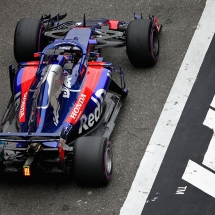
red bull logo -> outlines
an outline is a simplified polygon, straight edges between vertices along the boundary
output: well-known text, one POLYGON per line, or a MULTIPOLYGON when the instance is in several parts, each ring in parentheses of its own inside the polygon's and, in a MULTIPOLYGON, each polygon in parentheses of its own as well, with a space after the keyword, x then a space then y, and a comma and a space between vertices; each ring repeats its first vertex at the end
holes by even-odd
POLYGON ((97 107, 94 110, 94 112, 89 114, 88 117, 87 117, 84 113, 80 119, 80 121, 79 134, 83 132, 83 128, 85 130, 87 130, 95 124, 100 118, 102 114, 103 109, 102 105, 104 96, 106 95, 106 91, 103 89, 101 89, 97 91, 95 95, 99 98, 97 99, 92 96, 91 99, 92 100, 96 103, 97 107), (99 101, 100 99, 100 103, 99 101))

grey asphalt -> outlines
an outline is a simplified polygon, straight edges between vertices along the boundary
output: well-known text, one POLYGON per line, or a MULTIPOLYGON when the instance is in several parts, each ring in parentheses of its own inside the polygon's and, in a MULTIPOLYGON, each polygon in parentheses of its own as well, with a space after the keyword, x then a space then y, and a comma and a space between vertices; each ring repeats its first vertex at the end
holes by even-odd
MULTIPOLYGON (((12 63, 16 65, 13 55, 13 36, 16 23, 20 18, 29 17, 40 18, 41 14, 54 14, 68 12, 68 20, 80 21, 85 13, 87 18, 102 17, 129 21, 133 19, 133 13, 142 13, 144 18, 151 14, 156 14, 163 25, 163 31, 160 37, 160 57, 158 62, 155 67, 148 69, 135 69, 129 62, 125 52, 125 48, 117 49, 109 48, 102 52, 106 61, 113 62, 116 67, 122 66, 125 70, 125 77, 127 86, 129 90, 129 95, 119 115, 114 132, 111 137, 111 141, 113 144, 114 166, 113 177, 110 183, 107 187, 99 188, 86 188, 78 186, 74 181, 70 181, 60 177, 49 176, 41 176, 33 180, 26 180, 12 176, 0 180, 0 214, 10 215, 15 214, 51 214, 93 214, 118 214, 126 197, 139 165, 151 136, 186 52, 205 5, 206 0, 168 0, 164 1, 160 0, 144 0, 134 1, 124 0, 118 1, 114 0, 106 1, 99 0, 91 1, 86 1, 82 0, 76 1, 67 0, 51 1, 52 0, 41 1, 37 0, 33 1, 28 0, 18 1, 13 0, 9 1, 0 1, 0 96, 0 116, 2 116, 10 96, 8 72, 8 65, 12 63)), ((118 81, 118 74, 114 74, 114 79, 118 81)))

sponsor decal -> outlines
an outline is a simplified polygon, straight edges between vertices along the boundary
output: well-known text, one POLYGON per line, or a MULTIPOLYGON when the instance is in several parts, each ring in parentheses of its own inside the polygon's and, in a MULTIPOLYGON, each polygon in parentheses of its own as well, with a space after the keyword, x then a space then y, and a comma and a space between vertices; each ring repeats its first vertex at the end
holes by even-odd
POLYGON ((20 122, 24 122, 25 120, 25 112, 26 106, 27 92, 25 92, 21 103, 21 107, 19 113, 19 120, 20 122))
POLYGON ((70 96, 70 89, 72 85, 71 83, 72 77, 65 77, 63 83, 65 86, 65 88, 64 86, 62 90, 63 92, 63 97, 65 98, 69 98, 70 96))
POLYGON ((60 94, 63 93, 63 98, 67 98, 66 99, 70 98, 71 92, 80 92, 80 90, 73 90, 71 89, 72 85, 72 76, 63 76, 63 87, 58 90, 55 95, 51 99, 51 104, 54 110, 53 111, 53 116, 54 114, 53 120, 55 125, 57 126, 59 122, 59 111, 61 107, 60 105, 59 98, 60 94))
POLYGON ((66 122, 68 122, 74 125, 79 121, 85 109, 85 107, 89 101, 100 79, 102 74, 103 69, 101 68, 92 68, 86 72, 86 78, 83 85, 77 100, 73 106, 73 107, 67 117, 66 122))
POLYGON ((61 132, 61 138, 66 139, 67 139, 67 138, 71 131, 73 127, 72 123, 71 125, 70 123, 69 125, 65 126, 61 132))
POLYGON ((81 94, 81 95, 78 100, 78 101, 75 105, 71 114, 70 117, 75 120, 78 115, 83 104, 86 98, 86 95, 85 94, 81 94))
POLYGON ((15 103, 15 107, 18 112, 19 109, 19 113, 18 117, 20 122, 25 122, 26 103, 28 95, 29 94, 27 94, 36 74, 37 66, 28 66, 25 68, 20 69, 17 76, 14 85, 15 83, 15 97, 14 95, 15 103), (22 97, 22 101, 21 99, 22 97))
POLYGON ((89 114, 88 117, 84 114, 82 116, 80 120, 79 134, 83 132, 83 128, 85 130, 87 130, 93 126, 95 122, 97 122, 102 114, 103 109, 102 105, 103 101, 103 96, 107 95, 106 94, 106 91, 103 89, 99 89, 95 94, 97 98, 96 99, 93 95, 91 98, 91 99, 97 106, 94 110, 94 112, 89 114), (100 99, 100 103, 99 101, 100 99))

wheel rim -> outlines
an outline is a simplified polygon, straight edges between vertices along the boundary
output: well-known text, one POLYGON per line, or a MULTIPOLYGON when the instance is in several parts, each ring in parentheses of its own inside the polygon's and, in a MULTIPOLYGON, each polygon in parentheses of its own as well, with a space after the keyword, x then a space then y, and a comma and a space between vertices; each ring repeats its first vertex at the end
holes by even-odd
POLYGON ((153 28, 152 33, 152 50, 154 56, 155 54, 155 57, 158 53, 159 46, 158 37, 158 33, 155 28, 153 28))
POLYGON ((105 153, 105 165, 106 169, 105 167, 106 171, 106 174, 109 175, 111 174, 112 166, 112 162, 111 151, 109 147, 107 147, 107 149, 105 153))

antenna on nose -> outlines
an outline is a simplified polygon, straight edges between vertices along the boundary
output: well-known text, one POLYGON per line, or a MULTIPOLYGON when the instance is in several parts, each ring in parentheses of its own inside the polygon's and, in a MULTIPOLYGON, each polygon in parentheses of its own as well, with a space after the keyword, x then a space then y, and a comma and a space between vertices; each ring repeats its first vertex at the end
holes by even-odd
POLYGON ((86 27, 86 18, 84 13, 83 20, 83 27, 86 27))

